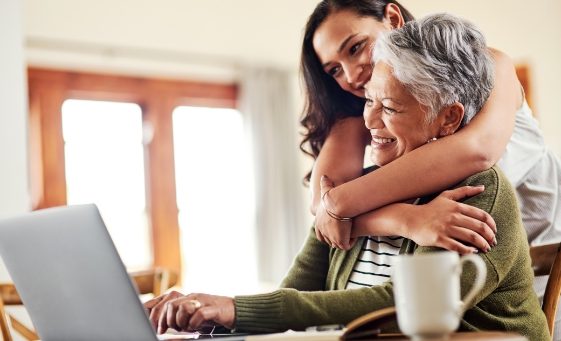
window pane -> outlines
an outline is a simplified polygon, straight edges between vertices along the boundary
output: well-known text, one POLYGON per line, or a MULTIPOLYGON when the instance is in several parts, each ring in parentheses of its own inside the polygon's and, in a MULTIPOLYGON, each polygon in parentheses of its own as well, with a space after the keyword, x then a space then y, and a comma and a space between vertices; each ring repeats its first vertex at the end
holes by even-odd
POLYGON ((63 135, 65 146, 65 164, 68 204, 95 203, 99 209, 116 246, 126 266, 130 268, 145 268, 152 265, 152 258, 149 229, 145 205, 145 188, 142 131, 142 112, 138 104, 128 103, 76 100, 66 100, 62 107, 63 135))
POLYGON ((257 291, 257 282, 253 217, 254 207, 252 165, 246 149, 242 117, 238 111, 231 109, 224 109, 193 107, 177 107, 173 114, 174 150, 180 228, 184 270, 183 275, 184 289, 188 292, 204 292, 230 295, 257 291))

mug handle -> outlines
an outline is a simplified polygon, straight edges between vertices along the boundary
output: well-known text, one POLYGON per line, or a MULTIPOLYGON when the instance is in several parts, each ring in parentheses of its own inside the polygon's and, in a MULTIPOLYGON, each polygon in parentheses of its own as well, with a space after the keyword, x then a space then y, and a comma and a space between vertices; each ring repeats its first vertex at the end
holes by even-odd
POLYGON ((460 311, 460 316, 463 315, 467 305, 474 299, 477 294, 484 286, 486 278, 487 273, 487 269, 484 261, 478 256, 474 254, 470 254, 461 257, 460 262, 460 266, 463 268, 465 262, 469 262, 473 263, 476 269, 476 275, 474 283, 468 293, 466 294, 461 302, 460 311))

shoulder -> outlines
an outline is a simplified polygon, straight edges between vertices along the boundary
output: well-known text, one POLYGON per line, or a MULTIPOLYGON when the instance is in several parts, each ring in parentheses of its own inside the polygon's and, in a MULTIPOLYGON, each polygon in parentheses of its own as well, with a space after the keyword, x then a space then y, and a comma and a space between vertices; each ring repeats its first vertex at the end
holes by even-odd
POLYGON ((456 187, 467 186, 485 186, 485 189, 483 193, 467 199, 464 202, 473 206, 476 206, 488 212, 492 211, 499 202, 501 206, 513 207, 517 207, 515 192, 507 178, 497 165, 492 167, 492 168, 475 174, 469 177, 456 187))
POLYGON ((509 55, 504 52, 494 48, 490 47, 489 46, 488 50, 495 63, 496 68, 497 67, 505 67, 514 68, 514 63, 512 59, 509 55))

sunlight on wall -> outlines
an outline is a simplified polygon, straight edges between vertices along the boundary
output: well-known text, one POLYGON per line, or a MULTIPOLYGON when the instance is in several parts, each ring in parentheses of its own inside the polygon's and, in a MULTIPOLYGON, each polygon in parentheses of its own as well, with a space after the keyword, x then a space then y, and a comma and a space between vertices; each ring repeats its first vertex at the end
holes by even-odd
POLYGON ((204 292, 216 294, 234 294, 251 293, 257 289, 255 234, 253 226, 254 196, 252 166, 245 140, 242 116, 237 110, 194 107, 178 107, 173 114, 173 123, 175 166, 183 263, 184 270, 183 274, 184 288, 185 292, 204 292))
POLYGON ((63 135, 65 146, 65 164, 68 204, 95 203, 99 208, 111 236, 126 266, 130 269, 146 268, 152 265, 152 258, 149 229, 145 205, 145 188, 142 134, 142 109, 136 104, 128 103, 76 100, 66 100, 62 106, 63 135))

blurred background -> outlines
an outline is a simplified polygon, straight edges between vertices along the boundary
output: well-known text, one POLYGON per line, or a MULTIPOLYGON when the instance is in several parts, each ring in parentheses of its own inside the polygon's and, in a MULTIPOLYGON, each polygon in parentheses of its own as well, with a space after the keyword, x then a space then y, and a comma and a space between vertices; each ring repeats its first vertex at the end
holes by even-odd
MULTIPOLYGON (((125 264, 132 270, 162 266, 180 273, 182 289, 232 295, 270 289, 278 284, 310 228, 312 218, 308 211, 309 195, 301 180, 312 162, 299 151, 300 131, 298 122, 303 102, 298 71, 298 64, 303 27, 317 0, 95 0, 0 0, 0 154, 2 169, 0 180, 0 218, 44 207, 96 202, 125 264)), ((561 155, 561 102, 558 97, 561 90, 561 2, 557 0, 521 0, 425 1, 405 0, 400 2, 417 17, 444 10, 470 19, 484 31, 490 45, 508 53, 514 60, 549 147, 561 155)), ((10 280, 5 270, 0 270, 0 280, 10 280)))

